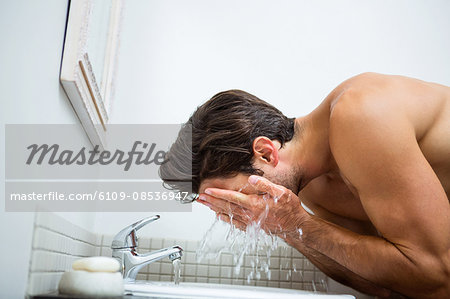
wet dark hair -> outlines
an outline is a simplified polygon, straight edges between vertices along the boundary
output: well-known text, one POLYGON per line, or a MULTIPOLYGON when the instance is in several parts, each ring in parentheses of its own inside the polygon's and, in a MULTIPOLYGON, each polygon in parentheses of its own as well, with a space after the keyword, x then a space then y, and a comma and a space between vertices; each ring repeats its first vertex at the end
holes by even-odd
POLYGON ((251 94, 241 90, 227 90, 215 95, 203 105, 199 106, 179 132, 178 138, 167 153, 165 161, 160 168, 159 173, 165 184, 171 189, 198 193, 201 182, 208 178, 231 177, 241 173, 262 175, 262 171, 252 167, 253 153, 253 141, 260 136, 264 136, 270 139, 279 141, 283 145, 294 137, 294 118, 288 118, 273 106, 251 94))

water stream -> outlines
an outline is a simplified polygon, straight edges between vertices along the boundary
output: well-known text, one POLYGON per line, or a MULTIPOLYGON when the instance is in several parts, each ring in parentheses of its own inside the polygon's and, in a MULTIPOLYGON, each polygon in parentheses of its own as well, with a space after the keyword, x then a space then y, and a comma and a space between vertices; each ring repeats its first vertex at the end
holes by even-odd
MULTIPOLYGON (((290 264, 290 262, 281 263, 281 259, 286 258, 290 259, 291 256, 289 247, 282 246, 282 240, 276 236, 271 234, 267 234, 261 227, 267 217, 269 210, 268 199, 272 200, 268 195, 264 195, 263 199, 266 203, 266 210, 260 215, 258 219, 247 226, 245 231, 241 231, 233 225, 233 217, 232 213, 228 214, 231 220, 230 224, 217 219, 214 222, 205 234, 197 251, 197 259, 199 262, 205 260, 219 260, 222 253, 232 253, 234 261, 234 271, 236 276, 240 273, 242 265, 244 264, 244 256, 246 256, 246 260, 250 262, 251 271, 245 277, 249 285, 252 279, 261 279, 261 273, 264 273, 269 281, 271 279, 270 260, 272 253, 280 247, 281 249, 279 270, 288 270, 286 276, 286 280, 290 279, 293 272, 299 272, 301 279, 304 274, 296 267, 301 265, 290 264)), ((278 199, 283 195, 283 190, 279 196, 273 197, 273 202, 277 204, 278 199)), ((299 238, 302 237, 303 232, 300 227, 299 232, 299 238)), ((314 281, 311 281, 314 291, 316 288, 314 281)), ((247 185, 244 185, 238 192, 242 191, 247 185)), ((327 288, 326 284, 323 280, 324 287, 327 288)))
POLYGON ((174 277, 174 281, 175 285, 179 285, 181 278, 181 259, 175 259, 172 261, 173 265, 174 277))
MULTIPOLYGON (((238 275, 244 262, 244 256, 247 255, 247 259, 250 258, 251 271, 247 276, 247 281, 249 284, 251 279, 261 279, 261 272, 265 273, 270 280, 270 259, 272 252, 278 248, 279 242, 279 237, 266 233, 261 227, 267 216, 269 207, 266 203, 266 209, 257 220, 248 225, 245 232, 238 229, 233 225, 233 216, 230 212, 231 225, 216 219, 204 236, 197 251, 197 261, 219 259, 222 252, 227 252, 233 254, 234 264, 234 273, 238 275)), ((262 200, 269 201, 268 195, 264 195, 262 200)), ((282 193, 279 197, 273 199, 275 204, 282 193)), ((241 191, 248 185, 244 185, 239 191, 241 191)))

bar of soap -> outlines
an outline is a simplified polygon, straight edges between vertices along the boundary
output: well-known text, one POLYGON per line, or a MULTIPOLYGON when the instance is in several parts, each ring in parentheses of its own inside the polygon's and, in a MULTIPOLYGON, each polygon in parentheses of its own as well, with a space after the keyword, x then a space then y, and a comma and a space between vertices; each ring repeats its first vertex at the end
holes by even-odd
POLYGON ((116 259, 109 257, 95 256, 97 257, 89 257, 80 259, 73 262, 72 266, 73 270, 81 270, 91 272, 115 272, 119 271, 120 267, 119 263, 116 259))
POLYGON ((62 276, 58 286, 59 293, 69 295, 93 297, 104 297, 123 296, 124 290, 123 279, 121 273, 117 272, 113 273, 109 272, 91 272, 78 270, 76 271, 65 272, 62 276))

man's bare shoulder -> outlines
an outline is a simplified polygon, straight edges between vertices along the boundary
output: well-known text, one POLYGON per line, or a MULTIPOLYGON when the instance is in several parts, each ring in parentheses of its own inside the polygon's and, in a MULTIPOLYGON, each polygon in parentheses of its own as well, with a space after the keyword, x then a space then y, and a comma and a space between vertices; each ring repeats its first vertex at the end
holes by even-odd
POLYGON ((335 104, 343 95, 349 92, 354 92, 358 91, 359 95, 368 94, 371 92, 375 91, 382 87, 383 83, 386 84, 386 80, 389 80, 389 76, 382 74, 370 72, 365 72, 352 77, 346 80, 341 83, 330 93, 326 99, 331 105, 335 104))
POLYGON ((330 94, 327 98, 331 105, 335 104, 345 95, 347 99, 353 96, 353 100, 364 99, 368 97, 378 97, 387 98, 386 95, 390 95, 396 99, 400 100, 407 97, 412 96, 417 98, 428 99, 433 97, 436 99, 447 99, 450 95, 450 87, 409 77, 397 75, 392 75, 370 72, 365 72, 352 77, 339 84, 330 94))
POLYGON ((357 123, 356 129, 366 125, 371 125, 375 122, 389 123, 389 125, 403 124, 408 125, 414 130, 418 139, 424 136, 431 128, 438 118, 445 114, 450 114, 450 87, 402 76, 373 73, 364 73, 346 80, 333 90, 327 98, 326 101, 330 108, 330 121, 337 120, 357 123))

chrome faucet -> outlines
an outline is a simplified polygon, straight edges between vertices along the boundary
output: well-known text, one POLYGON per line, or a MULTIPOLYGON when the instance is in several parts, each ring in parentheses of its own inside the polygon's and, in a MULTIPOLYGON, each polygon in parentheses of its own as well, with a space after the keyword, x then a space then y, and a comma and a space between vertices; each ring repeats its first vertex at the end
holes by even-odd
POLYGON ((159 214, 145 218, 122 229, 114 238, 111 246, 112 250, 112 257, 116 258, 121 263, 123 277, 126 282, 134 281, 140 269, 146 265, 165 258, 169 258, 172 262, 177 259, 181 259, 183 249, 179 246, 175 246, 143 254, 137 253, 138 239, 136 233, 137 230, 150 223, 160 218, 159 214))

